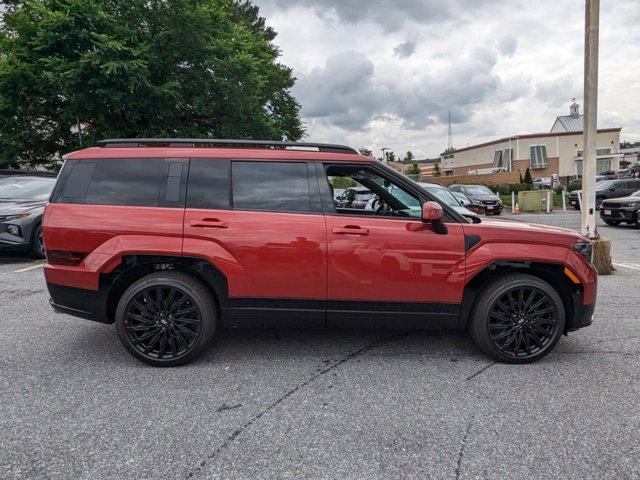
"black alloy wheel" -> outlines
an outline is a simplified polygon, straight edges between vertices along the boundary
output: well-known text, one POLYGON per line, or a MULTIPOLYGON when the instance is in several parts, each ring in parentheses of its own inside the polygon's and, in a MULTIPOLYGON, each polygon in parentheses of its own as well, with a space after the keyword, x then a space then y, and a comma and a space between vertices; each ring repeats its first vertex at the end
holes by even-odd
POLYGON ((526 363, 537 360, 553 349, 563 332, 564 328, 565 310, 559 295, 551 285, 532 275, 512 273, 499 278, 487 286, 478 297, 470 326, 472 336, 484 351, 502 361, 513 363, 526 363))
POLYGON ((186 274, 174 272, 151 274, 135 283, 128 289, 120 300, 116 314, 118 333, 122 342, 129 352, 142 361, 158 366, 173 366, 188 362, 205 348, 211 339, 215 328, 216 308, 210 293, 198 280, 186 274))

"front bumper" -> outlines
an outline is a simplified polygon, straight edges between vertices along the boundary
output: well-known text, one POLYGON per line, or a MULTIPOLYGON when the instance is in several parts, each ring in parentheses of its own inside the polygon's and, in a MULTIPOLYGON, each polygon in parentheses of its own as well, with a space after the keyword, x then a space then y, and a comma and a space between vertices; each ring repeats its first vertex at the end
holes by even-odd
POLYGON ((624 207, 616 206, 610 206, 602 205, 600 211, 600 215, 602 219, 626 222, 634 222, 638 217, 638 213, 640 210, 640 206, 635 205, 634 207, 628 206, 624 207))
POLYGON ((592 324, 595 307, 595 303, 591 304, 581 305, 576 308, 575 309, 571 326, 567 331, 574 331, 588 326, 592 324))

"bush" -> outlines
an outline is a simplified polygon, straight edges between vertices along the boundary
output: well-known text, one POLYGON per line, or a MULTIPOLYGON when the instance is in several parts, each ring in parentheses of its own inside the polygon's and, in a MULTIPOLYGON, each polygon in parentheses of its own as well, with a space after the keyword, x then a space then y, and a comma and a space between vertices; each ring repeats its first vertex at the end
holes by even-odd
POLYGON ((499 192, 502 194, 511 194, 512 191, 517 193, 521 191, 526 191, 531 190, 531 186, 524 183, 515 183, 513 184, 507 184, 487 185, 488 188, 494 192, 499 192))
POLYGON ((578 181, 573 181, 567 184, 566 189, 569 192, 576 190, 578 190, 582 188, 582 184, 580 180, 576 180, 578 181))

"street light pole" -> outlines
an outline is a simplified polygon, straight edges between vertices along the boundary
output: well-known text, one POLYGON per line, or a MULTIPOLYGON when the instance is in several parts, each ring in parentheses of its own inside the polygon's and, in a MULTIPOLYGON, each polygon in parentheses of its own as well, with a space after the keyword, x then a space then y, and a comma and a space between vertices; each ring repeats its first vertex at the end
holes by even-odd
POLYGON ((595 190, 597 139, 597 109, 598 75, 599 23, 599 0, 586 0, 585 9, 585 48, 584 71, 584 116, 583 151, 582 206, 581 225, 582 233, 592 239, 598 236, 595 224, 595 190))

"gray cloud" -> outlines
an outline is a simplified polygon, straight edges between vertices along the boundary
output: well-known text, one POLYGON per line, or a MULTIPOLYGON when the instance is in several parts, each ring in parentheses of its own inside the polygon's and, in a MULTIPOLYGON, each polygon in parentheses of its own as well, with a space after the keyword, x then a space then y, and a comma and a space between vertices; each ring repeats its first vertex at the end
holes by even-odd
POLYGON ((517 50, 518 46, 518 42, 516 38, 510 35, 505 35, 498 40, 496 44, 496 48, 500 54, 510 57, 514 55, 517 50))
POLYGON ((411 56, 415 52, 416 48, 416 42, 408 40, 398 45, 394 49, 394 56, 401 58, 407 58, 411 56))
POLYGON ((303 106, 302 114, 307 118, 320 119, 329 125, 335 125, 345 129, 363 131, 372 120, 398 118, 406 129, 415 129, 447 121, 449 108, 451 108, 454 122, 463 122, 471 117, 475 105, 498 93, 501 86, 500 78, 491 72, 498 59, 492 49, 476 48, 459 62, 441 71, 428 72, 411 78, 387 77, 377 81, 374 64, 363 54, 352 50, 330 56, 323 67, 313 69, 309 74, 300 76, 294 91, 303 106))
POLYGON ((534 92, 536 97, 540 100, 546 103, 552 107, 561 107, 569 103, 573 97, 579 97, 582 92, 582 84, 575 75, 565 74, 551 78, 544 78, 536 81, 534 92))
POLYGON ((459 18, 471 10, 483 8, 500 0, 488 0, 481 2, 474 0, 457 0, 453 1, 431 0, 321 0, 261 0, 262 5, 270 3, 280 9, 285 10, 300 6, 314 9, 319 16, 334 15, 343 23, 356 24, 367 20, 378 24, 386 31, 397 31, 411 21, 423 24, 431 24, 459 18))

